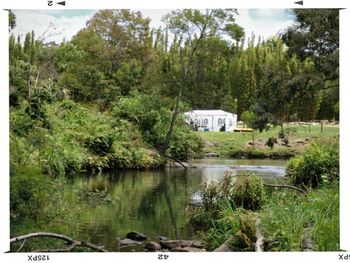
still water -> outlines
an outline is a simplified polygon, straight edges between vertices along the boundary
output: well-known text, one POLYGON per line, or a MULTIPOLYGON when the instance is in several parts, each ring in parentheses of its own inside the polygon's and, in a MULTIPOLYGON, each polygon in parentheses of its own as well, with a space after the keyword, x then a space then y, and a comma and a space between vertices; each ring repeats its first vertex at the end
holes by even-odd
POLYGON ((273 180, 277 177, 283 177, 285 172, 285 161, 277 160, 240 160, 204 159, 192 162, 193 167, 186 170, 180 168, 157 171, 133 171, 110 173, 103 173, 96 176, 82 176, 74 179, 71 183, 71 194, 75 194, 85 188, 94 187, 105 189, 106 197, 100 202, 92 202, 87 199, 86 203, 82 208, 79 218, 72 221, 75 226, 71 226, 77 231, 87 234, 92 243, 103 245, 110 251, 117 251, 115 237, 125 238, 126 234, 131 231, 139 231, 146 235, 152 240, 158 240, 158 236, 164 236, 174 239, 192 239, 196 238, 194 231, 186 225, 188 218, 187 210, 193 196, 198 190, 200 185, 205 182, 218 181, 223 175, 225 171, 230 171, 234 174, 251 173, 261 176, 266 180, 273 180))

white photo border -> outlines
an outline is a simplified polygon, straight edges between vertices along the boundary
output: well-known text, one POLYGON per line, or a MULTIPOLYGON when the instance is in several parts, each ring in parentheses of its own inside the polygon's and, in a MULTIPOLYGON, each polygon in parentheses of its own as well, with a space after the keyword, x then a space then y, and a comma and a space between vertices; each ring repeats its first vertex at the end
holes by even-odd
MULTIPOLYGON (((90 9, 113 8, 150 9, 197 8, 234 8, 345 8, 340 11, 340 247, 345 252, 287 252, 273 253, 269 252, 259 253, 254 252, 236 253, 160 253, 170 255, 166 262, 180 262, 200 260, 206 262, 250 262, 257 261, 273 263, 274 262, 335 262, 340 261, 339 255, 350 257, 350 241, 350 217, 349 213, 350 189, 350 174, 349 150, 350 144, 350 128, 347 116, 350 112, 350 103, 346 101, 350 96, 350 76, 348 72, 350 68, 350 45, 348 29, 350 18, 349 2, 345 0, 336 0, 330 1, 320 0, 316 1, 304 0, 304 6, 294 4, 294 0, 255 0, 245 1, 223 0, 219 1, 201 0, 182 0, 171 3, 157 0, 122 0, 116 1, 96 0, 66 0, 66 7, 56 6, 51 8, 47 5, 47 1, 35 0, 29 1, 9 0, 0 2, 0 32, 1 36, 0 47, 0 118, 2 125, 0 131, 0 160, 1 164, 0 187, 0 213, 1 217, 0 262, 30 262, 28 255, 40 255, 35 253, 6 253, 9 249, 9 126, 9 98, 8 90, 9 82, 8 77, 9 69, 8 46, 8 13, 5 9, 90 9)), ((50 261, 55 262, 102 261, 109 262, 131 262, 135 261, 150 262, 159 262, 158 253, 151 253, 132 253, 49 253, 50 261)), ((58 0, 53 3, 62 1, 58 0)))

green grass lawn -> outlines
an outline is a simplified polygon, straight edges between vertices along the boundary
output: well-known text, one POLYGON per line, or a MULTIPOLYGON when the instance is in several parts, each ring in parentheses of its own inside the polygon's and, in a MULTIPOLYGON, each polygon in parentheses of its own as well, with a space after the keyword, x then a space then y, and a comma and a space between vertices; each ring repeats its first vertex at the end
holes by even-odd
POLYGON ((287 158, 300 152, 313 140, 319 138, 324 138, 336 136, 339 134, 339 127, 327 126, 323 126, 323 132, 321 133, 321 125, 311 125, 309 130, 309 125, 284 125, 284 131, 289 141, 290 146, 283 146, 280 144, 275 146, 271 149, 265 145, 265 144, 269 137, 273 137, 278 138, 278 135, 281 130, 280 126, 270 128, 269 130, 261 133, 254 131, 255 142, 255 146, 248 145, 248 142, 253 140, 253 134, 249 132, 197 132, 205 142, 204 152, 214 152, 218 153, 223 157, 238 157, 247 154, 246 157, 257 158, 264 158, 268 157, 281 158, 287 158), (297 141, 304 141, 304 144, 298 144, 297 141))

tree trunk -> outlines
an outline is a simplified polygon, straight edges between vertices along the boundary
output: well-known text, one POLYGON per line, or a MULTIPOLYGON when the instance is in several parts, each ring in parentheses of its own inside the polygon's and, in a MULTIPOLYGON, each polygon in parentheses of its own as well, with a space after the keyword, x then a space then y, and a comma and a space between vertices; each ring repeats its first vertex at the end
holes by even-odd
POLYGON ((258 252, 263 252, 264 242, 264 238, 261 232, 260 225, 261 222, 260 218, 257 218, 256 223, 256 236, 255 251, 258 252))
MULTIPOLYGON (((199 37, 195 43, 194 44, 190 53, 188 61, 185 66, 183 50, 181 48, 181 44, 180 47, 180 58, 182 66, 182 76, 181 80, 177 82, 179 86, 179 93, 176 99, 175 108, 174 108, 172 117, 170 125, 168 130, 167 135, 162 147, 161 152, 162 156, 165 156, 170 143, 171 138, 175 124, 176 119, 179 112, 179 106, 183 91, 183 89, 186 84, 189 71, 192 65, 193 59, 198 47, 204 36, 207 28, 207 24, 204 24, 203 28, 201 29, 199 37)), ((180 39, 180 43, 182 41, 183 37, 183 35, 181 35, 180 39)), ((208 15, 209 16, 211 15, 211 11, 208 15)))
POLYGON ((162 156, 165 156, 170 143, 170 140, 172 135, 176 120, 178 114, 180 101, 182 94, 183 86, 180 86, 179 91, 179 93, 176 99, 175 107, 174 108, 171 121, 167 134, 166 138, 162 146, 161 152, 162 156))

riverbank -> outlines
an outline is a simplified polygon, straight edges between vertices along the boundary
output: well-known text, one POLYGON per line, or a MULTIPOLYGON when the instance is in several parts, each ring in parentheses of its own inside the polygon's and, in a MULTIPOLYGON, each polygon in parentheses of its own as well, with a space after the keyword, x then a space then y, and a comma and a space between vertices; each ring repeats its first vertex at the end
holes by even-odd
POLYGON ((285 252, 292 251, 340 251, 339 240, 340 236, 339 219, 339 186, 335 184, 315 190, 309 190, 307 196, 293 190, 283 189, 271 189, 265 193, 263 204, 260 208, 253 211, 235 206, 226 201, 221 203, 217 212, 213 213, 206 212, 205 214, 196 212, 197 224, 205 222, 199 229, 203 242, 205 248, 209 251, 229 251, 233 252, 258 251, 256 246, 257 240, 260 236, 263 251, 271 252, 276 251, 281 251, 285 252), (206 215, 206 219, 199 219, 206 215), (226 250, 221 250, 224 246, 226 250))
POLYGON ((160 150, 165 139, 171 116, 171 111, 163 105, 145 96, 139 96, 132 98, 124 98, 112 105, 107 109, 102 110, 98 105, 92 105, 77 103, 68 99, 41 106, 40 110, 43 114, 40 118, 31 116, 28 112, 30 107, 25 100, 16 108, 11 106, 10 115, 10 138, 11 170, 15 173, 17 168, 21 168, 32 165, 39 166, 44 174, 55 175, 62 175, 68 173, 72 173, 84 170, 97 172, 103 170, 160 168, 164 167, 168 156, 177 160, 184 161, 201 154, 201 139, 179 118, 176 123, 170 144, 165 157, 160 150), (138 108, 140 104, 144 105, 142 110, 138 108))
MULTIPOLYGON (((34 232, 51 232, 64 234, 78 240, 84 240, 94 244, 103 245, 109 251, 118 251, 115 241, 116 235, 122 239, 131 231, 140 231, 145 234, 153 241, 157 241, 159 236, 165 236, 173 240, 183 239, 190 240, 199 238, 194 230, 188 224, 189 215, 188 211, 193 204, 193 194, 197 192, 203 183, 218 182, 225 172, 230 169, 234 174, 253 173, 262 177, 266 181, 271 182, 276 180, 274 176, 280 177, 284 176, 285 160, 272 160, 268 159, 260 160, 239 160, 212 158, 208 159, 195 159, 191 169, 155 169, 110 171, 103 171, 99 174, 85 173, 61 177, 56 179, 43 175, 31 175, 36 184, 34 186, 29 179, 23 182, 23 177, 13 180, 12 205, 16 206, 17 210, 11 222, 11 237, 23 235, 34 232), (30 193, 37 190, 41 195, 33 195, 27 202, 25 208, 17 199, 20 193, 30 193), (26 216, 24 221, 22 216, 27 214, 29 208, 36 217, 35 224, 31 214, 26 216), (36 203, 45 204, 45 209, 36 208, 36 203)), ((44 244, 37 239, 34 243, 28 241, 21 251, 32 251, 36 249, 53 248, 58 246, 54 244, 44 244)), ((119 251, 144 251, 142 247, 126 247, 119 251)), ((17 251, 21 244, 20 242, 12 247, 13 251, 17 251)))
MULTIPOLYGON (((95 232, 102 233, 97 239, 102 239, 100 243, 115 249, 114 242, 105 232, 113 234, 134 230, 125 228, 134 221, 125 222, 125 218, 137 218, 137 222, 143 225, 154 223, 159 227, 159 222, 140 222, 140 214, 156 213, 160 217, 168 207, 157 206, 157 210, 151 212, 147 204, 155 204, 155 198, 166 190, 161 200, 167 199, 171 191, 168 187, 168 179, 155 175, 159 168, 163 168, 168 158, 184 161, 191 159, 201 151, 201 140, 180 118, 176 121, 172 137, 165 154, 161 151, 169 126, 172 114, 166 99, 160 101, 156 96, 136 95, 129 98, 121 98, 108 106, 96 104, 81 103, 68 99, 46 102, 42 99, 39 103, 31 103, 25 99, 18 101, 18 105, 10 108, 10 231, 12 237, 35 232, 51 232, 64 234, 76 240, 87 240, 94 244, 95 232), (135 186, 133 180, 136 176, 130 176, 126 182, 130 187, 117 183, 124 178, 118 173, 125 170, 140 171, 152 171, 149 175, 144 177, 145 183, 135 186), (104 220, 110 211, 114 211, 113 217, 107 224, 104 220), (101 176, 106 172, 112 172, 112 175, 101 176), (123 200, 133 200, 131 204, 123 200), (122 213, 121 219, 116 217, 122 213)), ((23 251, 33 251, 51 246, 55 248, 57 242, 53 244, 38 241, 23 247, 23 251)), ((181 201, 169 200, 185 206, 187 199, 181 195, 181 201)), ((184 221, 185 217, 182 213, 178 215, 184 221)), ((167 233, 162 230, 157 233, 167 233)))
POLYGON ((320 138, 324 138, 337 137, 339 133, 339 126, 323 126, 321 131, 321 125, 300 125, 292 124, 290 125, 284 124, 284 136, 281 136, 281 130, 280 126, 272 127, 267 131, 261 132, 251 132, 247 133, 241 132, 198 132, 199 136, 204 140, 204 152, 208 155, 213 155, 226 158, 247 158, 251 159, 260 158, 287 159, 301 153, 314 141, 320 138))
POLYGON ((235 175, 229 170, 217 184, 204 185, 201 191, 202 206, 193 209, 190 221, 201 233, 206 249, 210 251, 257 251, 315 251, 339 251, 339 140, 332 138, 320 138, 301 154, 293 158, 287 164, 285 181, 278 179, 273 183, 267 183, 259 176, 249 174, 235 175), (255 246, 260 243, 260 247, 255 246))

